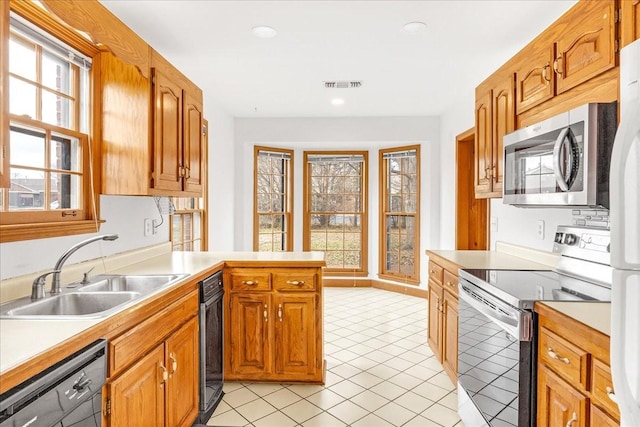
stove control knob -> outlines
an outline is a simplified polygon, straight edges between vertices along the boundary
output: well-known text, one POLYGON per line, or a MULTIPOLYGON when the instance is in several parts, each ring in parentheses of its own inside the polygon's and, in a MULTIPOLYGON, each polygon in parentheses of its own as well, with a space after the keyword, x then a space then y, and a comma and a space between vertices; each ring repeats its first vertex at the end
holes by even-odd
POLYGON ((578 239, 578 238, 575 234, 567 233, 564 237, 564 243, 568 245, 574 245, 577 243, 578 239))

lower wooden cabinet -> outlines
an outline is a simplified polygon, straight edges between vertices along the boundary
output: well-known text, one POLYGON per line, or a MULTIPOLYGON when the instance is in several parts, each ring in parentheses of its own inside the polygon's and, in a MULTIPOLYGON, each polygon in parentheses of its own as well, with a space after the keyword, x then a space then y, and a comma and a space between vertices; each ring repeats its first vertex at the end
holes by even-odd
POLYGON ((430 259, 429 263, 428 316, 428 325, 427 332, 428 344, 450 378, 453 384, 457 384, 458 352, 458 273, 459 266, 429 251, 428 252, 430 259))
POLYGON ((179 299, 109 342, 109 376, 106 386, 105 424, 113 427, 120 426, 146 425, 175 427, 191 426, 198 414, 199 352, 198 294, 197 290, 184 297, 179 299))
POLYGON ((318 268, 237 268, 225 268, 225 318, 227 327, 225 331, 225 348, 229 349, 225 359, 225 380, 280 381, 293 381, 317 383, 323 382, 322 312, 321 308, 322 296, 321 290, 322 270, 318 268))
POLYGON ((536 303, 535 308, 539 315, 538 346, 537 425, 541 427, 571 426, 576 427, 594 427, 619 426, 619 413, 615 398, 609 363, 610 342, 609 337, 541 303, 536 303))

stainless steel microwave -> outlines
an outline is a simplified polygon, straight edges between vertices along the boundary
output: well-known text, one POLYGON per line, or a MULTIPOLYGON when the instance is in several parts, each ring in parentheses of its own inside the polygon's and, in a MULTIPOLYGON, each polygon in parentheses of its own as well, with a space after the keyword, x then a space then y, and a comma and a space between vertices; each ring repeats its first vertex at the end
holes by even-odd
POLYGON ((508 134, 503 137, 504 157, 504 170, 503 203, 526 207, 609 207, 609 172, 611 153, 617 125, 617 102, 587 104, 508 134))

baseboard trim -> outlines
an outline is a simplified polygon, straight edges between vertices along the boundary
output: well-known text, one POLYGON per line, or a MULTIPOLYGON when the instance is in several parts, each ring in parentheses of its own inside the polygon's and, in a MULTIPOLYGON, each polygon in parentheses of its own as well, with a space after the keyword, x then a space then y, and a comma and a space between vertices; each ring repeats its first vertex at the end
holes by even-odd
POLYGON ((370 287, 417 297, 428 299, 428 290, 411 286, 407 286, 374 279, 364 278, 334 278, 325 276, 323 279, 323 287, 370 287))

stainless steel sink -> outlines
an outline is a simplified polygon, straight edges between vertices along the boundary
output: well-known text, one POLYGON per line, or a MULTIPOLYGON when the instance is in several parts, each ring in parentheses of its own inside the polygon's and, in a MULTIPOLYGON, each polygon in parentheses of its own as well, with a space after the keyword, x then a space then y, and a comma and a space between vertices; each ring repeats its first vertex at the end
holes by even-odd
POLYGON ((82 318, 103 317, 118 309, 122 305, 140 297, 140 292, 100 292, 84 293, 75 292, 66 293, 34 301, 29 298, 20 299, 3 305, 0 317, 7 318, 23 318, 38 319, 53 318, 57 319, 66 318, 82 318))
POLYGON ((89 283, 83 285, 79 283, 69 285, 68 288, 74 288, 78 292, 138 292, 142 294, 148 294, 164 288, 187 276, 186 274, 167 274, 163 275, 98 275, 90 279, 89 283))
POLYGON ((175 283, 188 276, 187 274, 135 275, 105 275, 95 275, 88 279, 88 283, 75 282, 63 287, 61 294, 46 297, 36 300, 32 300, 28 297, 8 302, 0 305, 0 318, 11 319, 68 319, 101 318, 114 313, 138 299, 159 291, 175 283))

